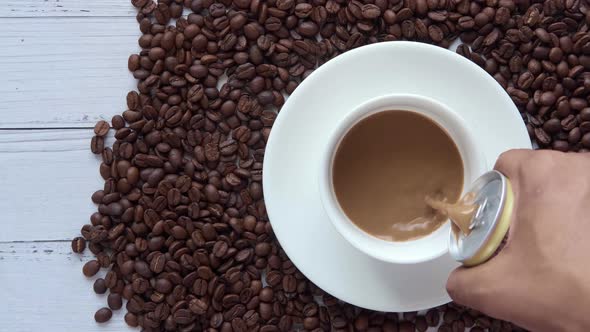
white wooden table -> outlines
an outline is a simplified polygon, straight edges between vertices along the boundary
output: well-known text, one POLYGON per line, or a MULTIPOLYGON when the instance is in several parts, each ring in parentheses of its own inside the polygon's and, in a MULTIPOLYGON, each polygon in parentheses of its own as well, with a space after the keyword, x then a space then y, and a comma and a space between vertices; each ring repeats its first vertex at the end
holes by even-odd
POLYGON ((106 304, 106 296, 93 294, 92 281, 81 274, 84 257, 71 253, 70 242, 96 208, 90 200, 90 195, 104 184, 98 173, 98 159, 89 150, 93 124, 100 119, 110 120, 112 116, 125 110, 125 93, 136 85, 127 68, 127 57, 137 51, 138 25, 135 19, 136 12, 128 0, 0 0, 0 87, 0 272, 0 331, 137 331, 127 328, 123 320, 123 310, 117 311, 110 322, 98 327, 93 318, 94 312, 106 304))

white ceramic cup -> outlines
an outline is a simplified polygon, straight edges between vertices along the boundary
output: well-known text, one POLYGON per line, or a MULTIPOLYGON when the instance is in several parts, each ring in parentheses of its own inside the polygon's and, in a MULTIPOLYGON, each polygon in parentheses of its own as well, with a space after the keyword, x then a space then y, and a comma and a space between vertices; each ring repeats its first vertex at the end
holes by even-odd
POLYGON ((342 139, 351 127, 363 119, 378 112, 393 110, 409 111, 418 113, 432 120, 445 130, 455 143, 463 160, 464 176, 464 182, 463 191, 473 181, 487 170, 487 165, 482 152, 478 150, 475 138, 462 118, 446 106, 428 97, 407 94, 401 95, 392 94, 375 98, 360 105, 338 123, 335 130, 330 134, 329 139, 321 157, 319 177, 320 196, 324 208, 336 230, 350 243, 359 250, 377 259, 391 263, 412 264, 423 262, 437 258, 448 252, 448 244, 450 225, 448 221, 432 233, 419 239, 407 241, 389 241, 377 238, 363 231, 348 218, 340 206, 333 189, 332 168, 335 153, 342 139))

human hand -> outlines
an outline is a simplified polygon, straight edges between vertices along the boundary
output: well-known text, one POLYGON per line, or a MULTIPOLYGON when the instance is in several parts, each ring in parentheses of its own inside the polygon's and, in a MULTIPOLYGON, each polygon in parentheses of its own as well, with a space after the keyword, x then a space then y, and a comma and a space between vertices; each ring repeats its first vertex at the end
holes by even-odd
POLYGON ((494 167, 510 179, 514 193, 515 205, 506 245, 499 254, 484 264, 469 268, 461 267, 452 272, 447 283, 447 290, 453 300, 460 304, 473 308, 495 318, 507 320, 532 331, 590 331, 590 240, 590 154, 569 154, 551 151, 513 150, 501 155, 494 167))

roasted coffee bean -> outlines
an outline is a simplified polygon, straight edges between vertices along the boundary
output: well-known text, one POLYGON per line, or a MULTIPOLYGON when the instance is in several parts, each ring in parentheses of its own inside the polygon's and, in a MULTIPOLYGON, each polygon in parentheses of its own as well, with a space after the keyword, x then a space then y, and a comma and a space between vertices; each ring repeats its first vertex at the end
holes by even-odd
POLYGON ((311 21, 305 21, 300 23, 297 29, 297 31, 301 36, 306 37, 310 37, 314 36, 319 32, 319 28, 317 24, 315 22, 311 21))
POLYGON ((106 322, 111 319, 112 315, 112 311, 108 308, 102 308, 95 312, 94 318, 97 323, 102 323, 106 322))
POLYGON ((163 278, 159 278, 155 283, 154 288, 157 291, 164 294, 170 293, 172 291, 173 285, 168 279, 163 278))
POLYGON ((534 130, 534 134, 536 139, 538 143, 544 146, 546 146, 551 142, 551 138, 546 131, 541 128, 535 128, 534 130))
POLYGON ((138 321, 137 316, 131 313, 126 313, 124 319, 128 326, 133 327, 137 327, 138 325, 138 321))
POLYGON ((551 145, 553 150, 555 150, 563 152, 567 152, 569 149, 569 144, 567 140, 554 140, 551 145))
POLYGON ((131 0, 131 4, 135 7, 137 8, 141 8, 145 6, 147 4, 148 0, 131 0))
POLYGON ((277 271, 272 271, 267 274, 267 281, 270 286, 273 287, 281 283, 282 279, 281 273, 277 271))
POLYGON ((94 128, 94 132, 96 136, 105 136, 108 132, 110 128, 108 122, 102 120, 97 122, 94 128))
POLYGON ((266 302, 271 302, 273 299, 274 293, 271 287, 264 287, 260 292, 259 296, 261 301, 266 302))
POLYGON ((367 314, 365 313, 360 313, 356 318, 354 322, 354 326, 356 330, 363 331, 367 330, 369 327, 369 318, 367 314))
POLYGON ((93 290, 94 288, 95 293, 99 294, 103 294, 106 292, 107 288, 106 283, 105 285, 105 280, 101 278, 97 278, 99 279, 96 279, 93 285, 93 290))
POLYGON ((156 252, 156 253, 152 258, 151 262, 150 263, 150 270, 154 272, 155 273, 159 273, 163 271, 165 267, 166 259, 164 254, 156 252))
POLYGON ((314 330, 314 329, 319 327, 319 319, 316 317, 308 317, 303 320, 303 327, 308 330, 314 330))
POLYGON ((111 120, 112 127, 117 130, 122 128, 125 126, 125 122, 124 118, 120 115, 115 115, 111 120))
POLYGON ((97 154, 101 154, 104 148, 104 138, 100 136, 93 136, 93 137, 91 140, 91 149, 92 153, 97 154))
POLYGON ((209 306, 208 305, 204 300, 200 299, 194 299, 189 303, 189 307, 190 311, 198 315, 202 315, 206 313, 209 306))
POLYGON ((579 113, 580 119, 583 121, 590 121, 590 108, 583 108, 579 113))
POLYGON ((381 9, 377 6, 373 4, 367 4, 362 6, 361 10, 362 12, 362 16, 366 19, 374 19, 380 16, 381 14, 381 9))
POLYGON ((418 316, 417 318, 416 316, 415 323, 416 331, 421 332, 425 332, 428 328, 428 324, 424 316, 418 316))
POLYGON ((146 262, 139 260, 137 261, 135 261, 134 266, 135 271, 140 275, 146 278, 150 278, 152 276, 152 272, 150 271, 149 266, 146 262))
POLYGON ((568 134, 568 142, 573 145, 574 145, 579 142, 582 136, 581 130, 578 128, 573 128, 568 134))
POLYGON ((91 277, 97 274, 101 266, 97 260, 92 260, 85 263, 85 265, 83 267, 83 274, 88 277, 91 277))
POLYGON ((111 270, 112 271, 107 272, 106 276, 105 277, 105 285, 110 289, 114 288, 116 286, 117 282, 117 276, 115 272, 111 270))
POLYGON ((104 252, 102 252, 96 255, 96 256, 99 263, 102 268, 108 268, 111 264, 111 257, 104 252))
MULTIPOLYGON (((560 123, 561 125, 561 129, 566 130, 564 131, 569 131, 575 128, 578 124, 578 122, 575 116, 571 115, 569 115, 562 119, 560 123)), ((552 120, 553 119, 551 119, 546 122, 546 123, 552 120)), ((555 134, 557 133, 556 131, 555 134)))
POLYGON ((551 135, 558 133, 561 129, 561 125, 559 120, 555 118, 554 118, 547 121, 543 124, 543 130, 547 133, 551 135))
POLYGON ((438 326, 440 319, 440 314, 437 310, 433 309, 429 310, 428 310, 425 316, 427 324, 427 325, 431 327, 438 326))
POLYGON ((219 312, 214 314, 213 314, 210 319, 209 323, 211 327, 216 328, 220 327, 223 322, 223 315, 219 312))
POLYGON ((118 310, 121 309, 122 305, 122 299, 121 295, 114 293, 110 293, 107 298, 107 302, 110 309, 114 310, 118 310))
POLYGON ((442 30, 436 25, 430 25, 428 28, 428 35, 433 41, 438 42, 442 41, 444 37, 444 34, 442 30))
POLYGON ((256 245, 255 250, 256 255, 261 257, 265 257, 269 255, 271 251, 271 246, 270 244, 265 242, 261 242, 256 245))
POLYGON ((86 240, 82 237, 77 237, 73 239, 71 243, 72 251, 76 253, 83 253, 86 248, 86 240))
POLYGON ((290 275, 284 275, 282 281, 282 285, 285 292, 291 293, 296 291, 297 283, 297 281, 294 276, 290 275))
POLYGON ((409 322, 401 322, 399 325, 399 332, 411 332, 415 331, 415 326, 413 323, 409 322))

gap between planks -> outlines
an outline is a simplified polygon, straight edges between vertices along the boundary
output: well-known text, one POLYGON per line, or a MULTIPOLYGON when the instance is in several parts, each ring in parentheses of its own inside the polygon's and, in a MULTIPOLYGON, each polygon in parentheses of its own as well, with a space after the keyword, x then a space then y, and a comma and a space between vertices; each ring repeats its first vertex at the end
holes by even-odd
POLYGON ((35 240, 23 241, 19 240, 13 241, 0 241, 0 245, 7 244, 32 244, 51 243, 59 243, 68 242, 68 243, 72 241, 71 239, 64 239, 62 240, 35 240))

